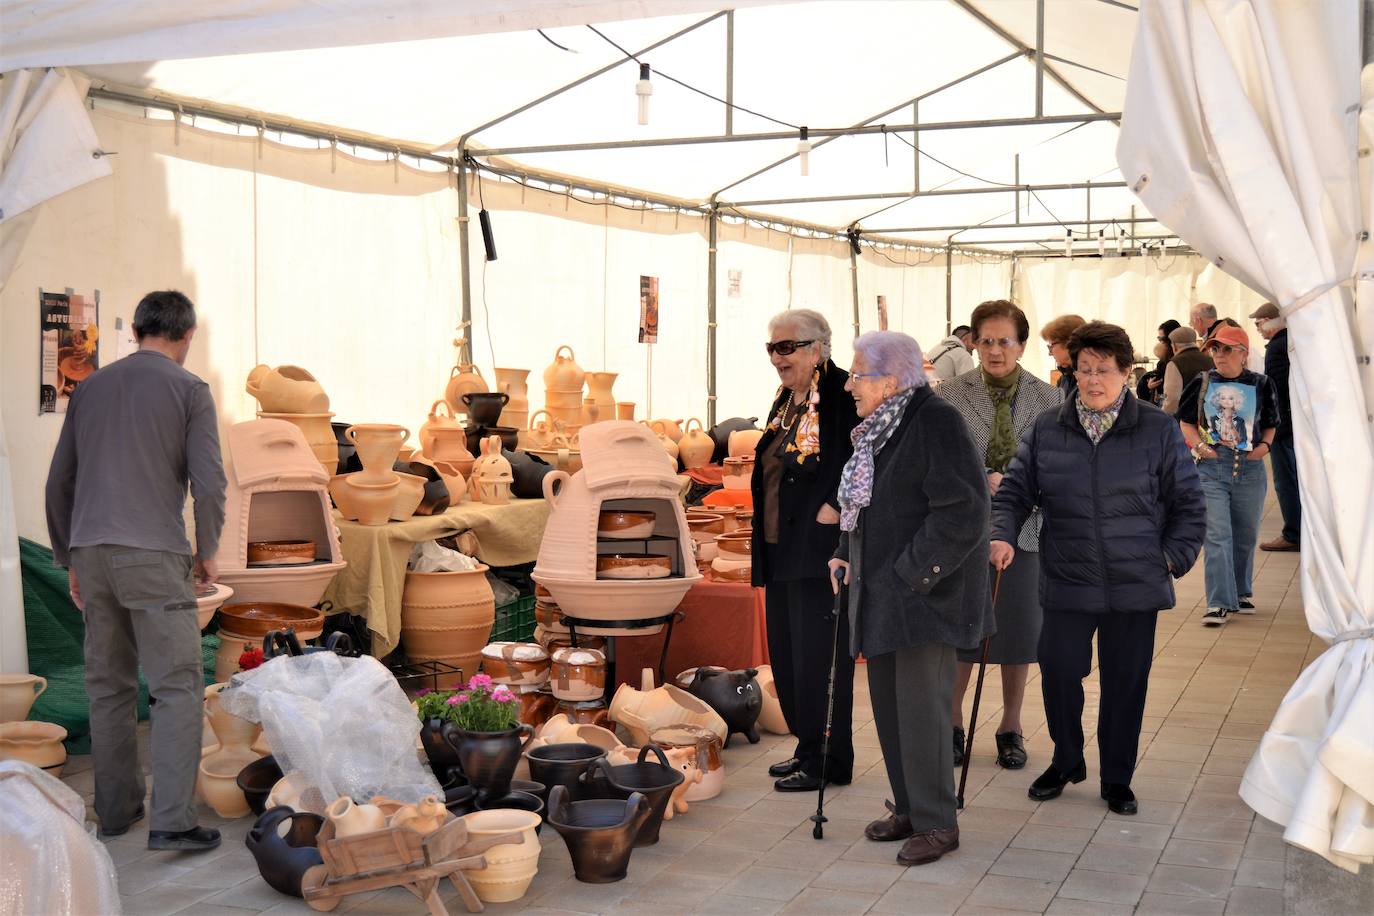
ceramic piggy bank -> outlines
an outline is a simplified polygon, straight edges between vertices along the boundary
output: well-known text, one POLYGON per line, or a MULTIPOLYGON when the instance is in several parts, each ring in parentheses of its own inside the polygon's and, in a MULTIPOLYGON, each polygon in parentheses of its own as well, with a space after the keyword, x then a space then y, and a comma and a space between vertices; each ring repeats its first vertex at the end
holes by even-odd
POLYGON ((727 724, 728 732, 723 745, 728 748, 730 733, 741 732, 753 744, 760 740, 756 724, 762 705, 762 694, 756 678, 758 671, 753 668, 731 671, 715 667, 703 666, 697 669, 688 689, 690 693, 703 700, 715 710, 727 724))

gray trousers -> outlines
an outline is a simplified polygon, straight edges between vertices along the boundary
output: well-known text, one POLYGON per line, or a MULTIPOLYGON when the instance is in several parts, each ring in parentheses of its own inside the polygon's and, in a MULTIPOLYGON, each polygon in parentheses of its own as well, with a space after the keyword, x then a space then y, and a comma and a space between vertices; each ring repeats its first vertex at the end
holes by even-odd
POLYGON ((72 564, 85 606, 85 681, 89 699, 96 810, 102 825, 116 829, 130 823, 146 794, 136 735, 137 674, 141 664, 151 697, 151 748, 153 784, 149 828, 165 832, 190 829, 198 823, 194 793, 201 751, 204 691, 199 634, 189 555, 104 545, 73 549, 72 564))
POLYGON ((924 644, 866 658, 872 708, 897 815, 907 815, 917 832, 957 826, 957 806, 953 772, 951 705, 956 673, 956 649, 946 645, 924 644))

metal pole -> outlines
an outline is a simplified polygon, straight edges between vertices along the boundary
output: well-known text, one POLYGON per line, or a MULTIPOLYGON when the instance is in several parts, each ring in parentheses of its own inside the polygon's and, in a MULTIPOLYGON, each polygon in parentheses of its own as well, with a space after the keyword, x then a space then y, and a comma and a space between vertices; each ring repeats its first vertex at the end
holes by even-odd
POLYGON ((851 242, 850 247, 850 260, 853 316, 853 334, 856 339, 860 332, 860 309, 858 275, 857 277, 858 259, 855 243, 851 242))
MULTIPOLYGON (((1039 185, 1004 185, 969 188, 939 189, 918 192, 902 191, 891 191, 867 193, 860 192, 842 195, 746 200, 728 202, 730 206, 743 207, 804 203, 886 199, 955 196, 970 194, 1002 194, 1013 193, 1018 195, 1022 191, 1054 191, 1081 190, 1088 187, 1088 183, 1075 182, 1039 185)), ((1109 182, 1094 185, 1099 188, 1123 188, 1128 186, 1123 182, 1109 182)))
MULTIPOLYGON (((1057 221, 1038 221, 1028 222, 1024 221, 1020 223, 989 223, 973 225, 965 224, 913 227, 886 227, 871 230, 875 233, 880 232, 887 235, 895 233, 971 231, 991 229, 1041 228, 1064 225, 1057 221)), ((1104 218, 1091 220, 1090 224, 1094 225, 1150 223, 1157 223, 1158 219, 1151 217, 1133 218, 1104 218)), ((1087 226, 1090 221, 1076 221, 1087 226)), ((1058 240, 1062 246, 1062 237, 1058 240)))
MULTIPOLYGON (((796 139, 796 130, 737 134, 608 141, 595 141, 586 143, 487 148, 472 151, 473 155, 488 157, 529 155, 558 152, 579 152, 618 149, 635 149, 721 143, 752 142, 796 139)), ((1023 118, 978 119, 963 121, 934 122, 925 124, 871 125, 834 128, 809 128, 810 138, 868 135, 887 132, 935 131, 1087 123, 1120 120, 1120 112, 1087 113, 1023 118)))
POLYGON ((1014 184, 1018 186, 1015 195, 1015 223, 1019 225, 1021 222, 1021 197, 1019 159, 1019 153, 1014 154, 1014 184))
MULTIPOLYGON (((920 194, 920 162, 921 158, 919 137, 921 132, 917 129, 913 134, 913 192, 920 194)), ((919 99, 912 101, 913 123, 919 124, 919 99)))
POLYGON ((718 260, 717 256, 719 211, 714 206, 708 214, 707 338, 707 427, 713 427, 716 423, 717 399, 716 391, 717 377, 717 274, 718 260))
POLYGON ((946 302, 946 338, 952 331, 952 255, 953 249, 952 236, 947 241, 945 248, 946 272, 945 286, 946 302))
POLYGON ((1035 100, 1035 113, 1038 118, 1043 115, 1044 99, 1044 82, 1045 70, 1044 47, 1045 9, 1045 0, 1037 0, 1036 9, 1036 44, 1035 51, 1036 73, 1035 100))
POLYGON ((467 353, 459 353, 460 360, 471 364, 471 292, 469 255, 470 245, 469 232, 468 173, 466 163, 460 161, 457 166, 458 198, 458 221, 460 260, 460 282, 461 300, 460 325, 463 329, 463 336, 468 339, 467 353))
POLYGON ((734 10, 729 10, 726 15, 726 59, 725 82, 725 132, 728 136, 733 133, 734 35, 734 10))

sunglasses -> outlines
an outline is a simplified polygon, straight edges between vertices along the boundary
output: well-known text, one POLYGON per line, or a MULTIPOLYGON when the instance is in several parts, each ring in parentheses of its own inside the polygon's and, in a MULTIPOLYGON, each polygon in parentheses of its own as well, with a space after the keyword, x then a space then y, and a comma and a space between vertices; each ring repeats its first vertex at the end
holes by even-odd
POLYGON ((785 356, 789 356, 796 352, 797 349, 811 345, 816 341, 813 340, 781 340, 783 341, 770 342, 765 345, 769 355, 775 354, 785 356))
POLYGON ((1005 350, 1010 348, 1019 343, 1017 339, 1008 337, 996 338, 984 337, 986 338, 980 338, 975 341, 976 346, 983 349, 988 349, 995 346, 1005 350))
POLYGON ((1238 353, 1243 354, 1247 352, 1247 348, 1242 347, 1221 344, 1210 347, 1211 351, 1223 355, 1229 355, 1233 353, 1238 353))

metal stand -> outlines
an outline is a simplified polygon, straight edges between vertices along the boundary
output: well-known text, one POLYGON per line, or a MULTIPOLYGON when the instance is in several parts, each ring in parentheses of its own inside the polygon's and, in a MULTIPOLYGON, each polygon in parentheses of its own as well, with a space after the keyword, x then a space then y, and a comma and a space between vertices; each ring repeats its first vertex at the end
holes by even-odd
MULTIPOLYGON (((592 628, 639 629, 666 625, 666 631, 657 671, 659 684, 664 683, 664 669, 675 623, 685 617, 685 613, 676 609, 667 615, 639 619, 611 621, 563 616, 562 621, 569 629, 570 641, 575 648, 578 644, 577 627, 592 628)), ((605 699, 609 703, 615 688, 615 646, 618 636, 607 636, 607 662, 605 699)))

